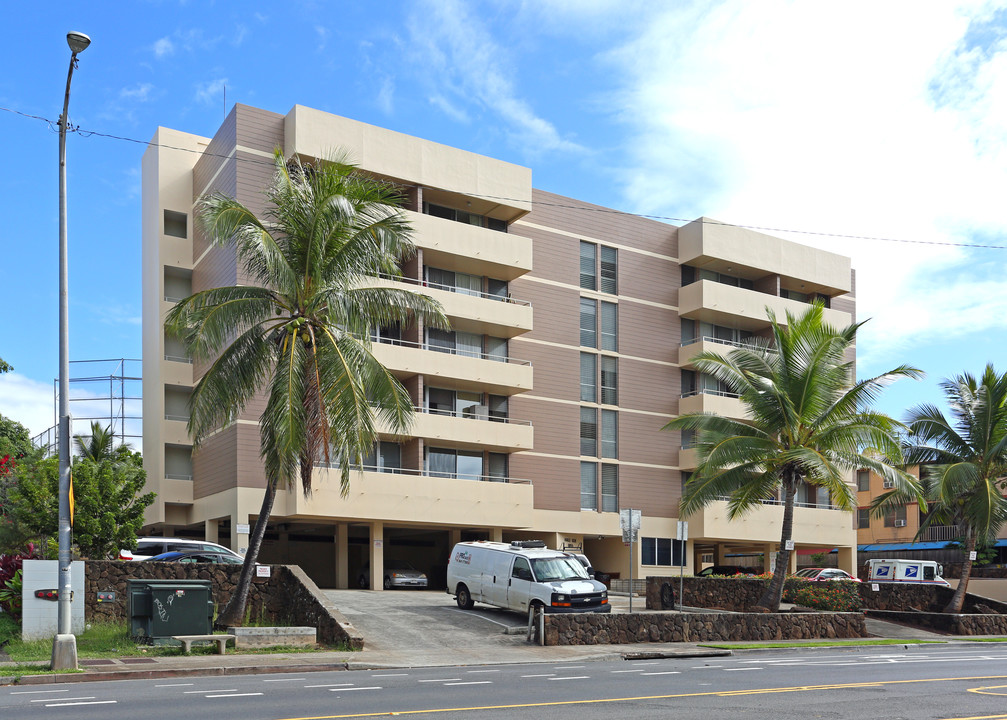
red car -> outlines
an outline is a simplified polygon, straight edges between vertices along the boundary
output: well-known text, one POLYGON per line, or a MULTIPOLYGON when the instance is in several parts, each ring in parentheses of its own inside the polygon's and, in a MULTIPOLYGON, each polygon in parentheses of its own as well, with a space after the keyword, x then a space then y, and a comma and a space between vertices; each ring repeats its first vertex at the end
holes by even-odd
POLYGON ((795 573, 793 577, 811 581, 849 580, 860 583, 861 580, 840 569, 834 568, 805 568, 795 573))

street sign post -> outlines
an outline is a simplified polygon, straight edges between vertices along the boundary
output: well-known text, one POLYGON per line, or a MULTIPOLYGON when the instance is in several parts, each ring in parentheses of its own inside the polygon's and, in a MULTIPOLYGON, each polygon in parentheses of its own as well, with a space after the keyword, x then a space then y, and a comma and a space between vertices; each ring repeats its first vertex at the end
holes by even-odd
POLYGON ((679 520, 677 526, 676 538, 679 542, 679 548, 680 554, 679 558, 680 576, 679 610, 683 611, 684 572, 686 545, 688 538, 688 522, 679 520))
POLYGON ((630 552, 629 612, 632 613, 633 593, 633 570, 635 563, 634 543, 637 541, 641 522, 642 511, 633 509, 620 509, 620 522, 624 544, 629 542, 630 552))

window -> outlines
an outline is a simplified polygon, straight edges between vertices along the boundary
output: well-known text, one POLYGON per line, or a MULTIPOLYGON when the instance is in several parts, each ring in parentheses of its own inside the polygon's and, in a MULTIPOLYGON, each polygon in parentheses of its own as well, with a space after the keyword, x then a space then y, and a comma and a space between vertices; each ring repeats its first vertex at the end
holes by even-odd
POLYGON ((654 566, 684 566, 684 555, 681 541, 668 538, 654 538, 642 537, 641 544, 642 564, 654 566))
POLYGON ((427 387, 425 392, 426 396, 426 410, 433 414, 443 414, 463 417, 488 418, 488 408, 482 404, 482 395, 476 392, 460 391, 431 387, 427 387))
POLYGON ((444 352, 476 358, 482 357, 482 335, 458 331, 446 331, 428 327, 426 331, 428 349, 440 352, 444 352))
POLYGON ((493 361, 500 362, 508 362, 508 343, 507 339, 490 336, 486 336, 486 358, 493 361))
POLYGON ((601 246, 600 251, 600 288, 601 292, 611 294, 617 294, 617 249, 606 246, 601 246))
POLYGON ((607 356, 601 356, 601 404, 618 405, 618 362, 616 358, 607 356))
POLYGON ((693 475, 693 472, 689 471, 681 471, 680 474, 681 488, 683 496, 685 494, 687 486, 693 475))
POLYGON ((164 209, 164 234, 169 236, 181 238, 187 238, 187 217, 186 213, 164 209))
POLYGON ((598 434, 597 417, 597 412, 595 408, 585 407, 581 407, 580 412, 580 455, 585 456, 597 456, 598 452, 597 445, 598 434))
POLYGON ((401 343, 401 327, 397 323, 392 325, 380 327, 372 327, 370 333, 370 338, 372 342, 395 344, 401 343))
POLYGON ((426 473, 431 476, 475 480, 481 480, 483 475, 483 457, 481 452, 477 452, 438 448, 427 448, 426 453, 426 473))
POLYGON ((857 470, 857 491, 870 491, 870 470, 857 470))
POLYGON ((508 470, 508 455, 504 453, 491 453, 488 453, 488 460, 487 479, 496 482, 506 482, 509 475, 508 470))
POLYGON ((870 508, 858 508, 857 515, 857 529, 868 529, 870 526, 870 508))
POLYGON ((688 449, 693 449, 696 445, 696 430, 687 429, 681 431, 681 447, 683 450, 688 449))
POLYGON ((487 294, 490 298, 503 301, 508 298, 508 283, 505 281, 492 278, 487 278, 487 294))
POLYGON ((884 516, 884 527, 888 528, 895 527, 905 527, 906 523, 906 506, 902 505, 894 509, 884 516))
POLYGON ((508 412, 509 405, 507 396, 488 395, 488 416, 491 421, 499 422, 503 422, 509 417, 508 412))
POLYGON ((590 462, 581 462, 581 510, 597 510, 597 467, 596 463, 590 462))
POLYGON ((618 350, 618 304, 604 301, 600 303, 600 341, 601 349, 614 352, 618 350))
POLYGON ((597 286, 596 277, 596 247, 594 244, 581 241, 580 246, 580 278, 579 283, 581 288, 591 290, 595 290, 597 286))
POLYGON ((619 508, 618 497, 618 486, 619 482, 618 473, 618 466, 611 464, 602 464, 601 469, 601 491, 602 499, 601 512, 617 512, 619 508))
POLYGON ((395 473, 401 471, 401 448, 399 444, 392 442, 386 442, 382 441, 373 446, 371 452, 364 458, 362 465, 365 470, 377 470, 378 472, 395 473))
POLYGON ((618 414, 616 411, 603 409, 601 413, 601 457, 606 458, 614 459, 618 458, 618 414))
POLYGON ((580 301, 580 345, 593 348, 597 348, 597 304, 595 300, 583 298, 580 301))
POLYGON ((512 570, 512 578, 530 581, 533 581, 532 571, 529 562, 526 558, 520 556, 515 558, 512 570))
POLYGON ((599 290, 604 293, 611 294, 617 294, 618 288, 617 278, 618 272, 617 249, 609 246, 599 246, 593 243, 581 241, 579 262, 580 266, 580 288, 590 290, 599 290), (599 261, 599 247, 600 249, 600 264, 599 261))
POLYGON ((586 402, 597 402, 597 360, 598 356, 590 353, 581 353, 580 374, 580 400, 586 402))
POLYGON ((423 202, 423 213, 457 222, 486 228, 497 231, 507 232, 507 221, 480 215, 467 211, 430 203, 423 202))

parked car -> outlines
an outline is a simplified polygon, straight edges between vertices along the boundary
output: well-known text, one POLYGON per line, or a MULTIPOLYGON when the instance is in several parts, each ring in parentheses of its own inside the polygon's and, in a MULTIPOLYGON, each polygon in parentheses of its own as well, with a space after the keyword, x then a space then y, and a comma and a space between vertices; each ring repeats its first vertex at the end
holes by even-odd
MULTIPOLYGON (((383 588, 387 590, 397 588, 426 588, 428 584, 428 579, 426 574, 408 564, 398 567, 388 567, 384 568, 383 588)), ((369 566, 365 566, 359 576, 358 581, 359 586, 364 589, 370 588, 370 571, 369 566)))
POLYGON ((217 552, 228 554, 243 561, 242 555, 219 544, 201 540, 160 537, 142 537, 137 540, 137 550, 120 549, 118 560, 145 560, 157 555, 169 552, 192 552, 196 551, 217 552))
POLYGON ((840 569, 834 568, 805 568, 794 573, 793 577, 811 581, 849 580, 860 583, 861 580, 840 569))
POLYGON ((148 561, 161 561, 191 563, 232 564, 239 565, 244 563, 243 558, 235 554, 211 551, 199 551, 185 552, 173 551, 147 558, 148 561))
POLYGON ((703 569, 696 574, 697 577, 722 576, 731 576, 739 574, 753 574, 757 573, 759 569, 754 567, 750 567, 727 565, 714 565, 703 569))

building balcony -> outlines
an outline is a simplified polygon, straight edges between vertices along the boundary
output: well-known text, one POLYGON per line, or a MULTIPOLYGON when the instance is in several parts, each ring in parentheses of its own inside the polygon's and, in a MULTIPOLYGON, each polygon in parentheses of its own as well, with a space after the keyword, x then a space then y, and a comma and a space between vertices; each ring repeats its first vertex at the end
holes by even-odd
POLYGON ((417 281, 406 278, 375 278, 367 283, 372 286, 382 286, 408 289, 427 295, 440 302, 451 323, 451 330, 487 335, 509 339, 532 330, 532 308, 529 302, 509 297, 494 296, 484 293, 463 292, 447 286, 417 281))
POLYGON ((512 395, 532 389, 532 366, 526 361, 486 356, 471 356, 438 351, 425 344, 409 343, 401 340, 390 343, 382 342, 372 344, 372 354, 401 380, 422 374, 428 378, 442 378, 449 381, 446 386, 460 390, 467 390, 502 395, 512 395))
POLYGON ((679 352, 679 365, 684 368, 693 368, 692 358, 701 353, 713 353, 725 357, 737 348, 754 348, 754 345, 709 337, 703 337, 683 342, 679 352))
POLYGON ((687 448, 681 448, 679 454, 679 468, 686 471, 696 469, 698 465, 698 454, 696 449, 692 447, 687 448))
POLYGON ((180 416, 166 415, 163 428, 163 441, 168 444, 175 445, 188 445, 192 443, 187 430, 187 425, 189 418, 180 416))
POLYGON ((191 239, 161 234, 158 249, 160 263, 164 266, 192 271, 193 266, 193 247, 191 239))
POLYGON ((415 231, 414 243, 423 250, 424 264, 440 268, 509 281, 516 279, 532 269, 532 240, 521 236, 458 222, 413 211, 404 211, 415 231))
POLYGON ((851 267, 850 258, 737 226, 719 223, 708 218, 700 218, 678 229, 680 263, 752 279, 773 275, 789 281, 789 285, 809 293, 820 293, 831 297, 848 293, 851 289, 851 267))
MULTIPOLYGON (((751 545, 766 543, 779 543, 781 537, 784 508, 781 501, 768 500, 762 505, 754 508, 741 517, 733 520, 728 519, 728 504, 726 500, 715 500, 698 512, 688 517, 690 540, 734 541, 751 545)), ((851 513, 834 508, 816 507, 797 504, 794 510, 793 540, 800 545, 834 546, 855 544, 856 536, 852 526, 851 513)))
POLYGON ((736 394, 704 390, 683 395, 680 401, 679 408, 679 414, 696 413, 711 413, 730 418, 741 420, 749 418, 745 406, 736 394))
MULTIPOLYGON (((767 306, 775 312, 778 322, 785 325, 787 310, 797 315, 803 314, 809 306, 804 303, 756 291, 707 280, 701 280, 682 287, 679 292, 679 310, 681 317, 745 330, 754 331, 770 327, 767 311, 767 306)), ((824 309, 824 321, 839 327, 849 325, 852 319, 849 313, 831 309, 824 309)))
POLYGON ((191 359, 180 356, 166 354, 161 364, 161 380, 164 385, 191 386, 194 384, 193 375, 193 365, 191 359))
POLYGON ((533 521, 533 488, 530 481, 510 478, 495 481, 429 476, 413 471, 380 472, 369 470, 352 472, 348 496, 341 496, 338 469, 315 467, 312 495, 306 498, 298 485, 278 493, 273 514, 290 517, 305 516, 315 518, 350 518, 357 522, 375 520, 392 523, 452 526, 518 528, 531 526, 533 521))
MULTIPOLYGON (((432 444, 459 449, 504 452, 531 450, 533 446, 533 429, 530 421, 505 418, 476 417, 461 413, 433 412, 417 407, 408 436, 422 438, 432 444)), ((395 436, 383 430, 383 434, 391 437, 395 436)))
POLYGON ((193 502, 193 484, 191 476, 185 476, 166 474, 161 481, 160 486, 156 489, 159 503, 166 503, 180 505, 191 505, 193 502))

